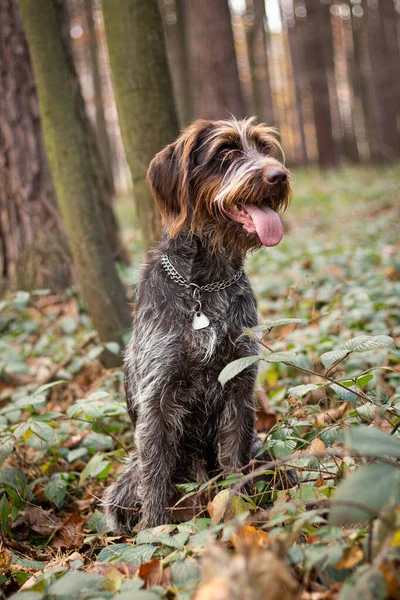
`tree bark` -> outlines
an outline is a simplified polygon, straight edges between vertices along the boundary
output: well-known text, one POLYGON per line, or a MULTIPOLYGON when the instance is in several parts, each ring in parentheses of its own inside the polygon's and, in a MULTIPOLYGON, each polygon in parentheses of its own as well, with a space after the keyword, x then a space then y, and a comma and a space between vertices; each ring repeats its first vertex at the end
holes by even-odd
POLYGON ((269 72, 269 68, 267 52, 267 43, 265 5, 265 0, 246 0, 246 14, 247 44, 252 87, 253 110, 256 115, 269 126, 274 126, 275 122, 274 117, 269 72))
POLYGON ((303 47, 301 42, 300 27, 298 22, 296 22, 296 17, 293 3, 291 2, 282 2, 282 13, 284 17, 284 23, 287 29, 290 55, 293 77, 298 125, 299 135, 299 163, 304 166, 308 164, 308 156, 305 129, 305 124, 302 95, 302 90, 303 84, 306 79, 306 74, 304 66, 304 58, 303 47))
POLYGON ((81 130, 85 137, 85 141, 89 150, 89 155, 94 171, 94 183, 96 190, 97 203, 101 219, 102 226, 113 258, 118 261, 127 264, 129 263, 127 254, 120 239, 119 228, 112 202, 114 193, 113 181, 109 177, 106 171, 97 136, 93 126, 88 116, 74 60, 70 37, 70 17, 68 9, 69 5, 65 0, 53 0, 64 52, 67 64, 73 84, 76 114, 79 121, 81 130))
POLYGON ((323 12, 326 7, 318 0, 306 0, 305 4, 307 12, 307 17, 305 25, 305 40, 306 54, 305 59, 308 70, 313 102, 314 115, 318 152, 318 160, 320 167, 330 167, 338 165, 339 159, 333 134, 330 96, 328 78, 328 64, 331 60, 328 55, 331 50, 324 51, 325 46, 330 43, 326 35, 326 23, 323 12))
MULTIPOLYGON (((102 227, 96 199, 95 172, 90 156, 86 137, 77 114, 73 82, 60 36, 60 30, 53 0, 20 0, 22 19, 28 42, 37 86, 46 148, 65 228, 68 236, 77 274, 77 278, 94 324, 102 341, 116 341, 122 344, 122 334, 130 323, 130 312, 122 284, 118 276, 102 227)), ((119 358, 109 353, 105 360, 108 366, 119 363, 119 358)))
POLYGON ((195 118, 218 119, 227 119, 232 115, 237 118, 243 118, 245 113, 238 72, 229 6, 227 0, 186 0, 186 4, 188 16, 189 48, 195 118))
POLYGON ((180 123, 182 127, 188 125, 192 119, 192 103, 190 83, 190 74, 188 54, 187 23, 184 0, 175 0, 174 4, 160 0, 164 22, 167 44, 167 52, 173 87, 180 123))
POLYGON ((161 18, 156 0, 117 0, 103 0, 102 5, 114 89, 125 150, 132 177, 136 209, 145 247, 148 250, 160 234, 161 223, 160 216, 145 181, 148 165, 153 156, 176 137, 179 131, 168 67, 161 18))
POLYGON ((93 4, 93 0, 84 0, 86 17, 88 31, 91 71, 93 84, 95 107, 95 114, 96 132, 99 149, 101 155, 104 172, 107 178, 107 183, 111 193, 113 196, 115 191, 112 167, 112 154, 105 116, 102 80, 99 63, 99 53, 97 37, 94 19, 93 4))
POLYGON ((368 43, 375 102, 377 126, 377 133, 379 153, 382 160, 393 160, 400 156, 400 138, 398 126, 398 121, 400 113, 400 65, 396 29, 395 14, 392 0, 374 0, 374 2, 368 2, 365 6, 368 36, 368 43))
POLYGON ((0 4, 0 144, 1 148, 0 163, 0 276, 9 287, 22 289, 49 288, 54 291, 62 290, 72 282, 72 262, 65 233, 58 210, 55 192, 45 153, 32 66, 16 0, 4 0, 0 4))

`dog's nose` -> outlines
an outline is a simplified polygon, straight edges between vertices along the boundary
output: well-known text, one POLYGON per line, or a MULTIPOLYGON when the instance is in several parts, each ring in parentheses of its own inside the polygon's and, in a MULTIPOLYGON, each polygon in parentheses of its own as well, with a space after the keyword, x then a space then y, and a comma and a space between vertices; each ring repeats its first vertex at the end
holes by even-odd
POLYGON ((272 185, 285 183, 287 180, 287 174, 283 169, 277 168, 272 168, 267 171, 266 176, 267 181, 272 185))

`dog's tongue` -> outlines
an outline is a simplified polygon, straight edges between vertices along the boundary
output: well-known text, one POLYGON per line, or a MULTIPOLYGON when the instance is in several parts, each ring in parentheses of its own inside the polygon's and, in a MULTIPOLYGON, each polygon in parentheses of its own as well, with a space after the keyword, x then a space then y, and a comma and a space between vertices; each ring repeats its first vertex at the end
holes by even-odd
POLYGON ((270 208, 266 206, 261 207, 253 205, 246 205, 246 211, 250 216, 261 242, 265 246, 276 246, 281 240, 283 236, 283 229, 280 217, 277 213, 270 208))

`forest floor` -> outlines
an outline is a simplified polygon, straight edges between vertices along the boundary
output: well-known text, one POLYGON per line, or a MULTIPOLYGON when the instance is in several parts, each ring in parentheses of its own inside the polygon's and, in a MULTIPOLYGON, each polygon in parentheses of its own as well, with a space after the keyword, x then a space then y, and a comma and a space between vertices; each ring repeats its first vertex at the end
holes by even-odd
MULTIPOLYGON (((209 600, 330 600, 400 598, 400 497, 399 493, 400 421, 400 235, 400 168, 370 168, 325 173, 296 171, 294 177, 294 201, 284 217, 287 232, 279 247, 258 251, 246 265, 258 298, 264 329, 261 340, 266 346, 260 363, 258 399, 260 404, 257 426, 279 467, 276 478, 285 478, 284 462, 296 470, 300 482, 291 490, 279 491, 265 476, 252 488, 243 488, 242 474, 223 474, 204 485, 181 485, 180 490, 199 505, 195 519, 141 532, 129 539, 108 532, 100 504, 103 491, 123 468, 123 460, 133 441, 125 406, 122 369, 104 370, 97 360, 103 349, 92 329, 82 299, 73 288, 58 296, 43 290, 11 294, 0 303, 0 520, 1 525, 0 578, 4 596, 26 600, 89 599, 151 600, 159 598, 209 600)), ((135 282, 140 268, 130 201, 117 205, 125 240, 131 251, 134 268, 120 271, 128 285, 135 282)), ((223 378, 227 379, 235 374, 228 367, 223 378)))

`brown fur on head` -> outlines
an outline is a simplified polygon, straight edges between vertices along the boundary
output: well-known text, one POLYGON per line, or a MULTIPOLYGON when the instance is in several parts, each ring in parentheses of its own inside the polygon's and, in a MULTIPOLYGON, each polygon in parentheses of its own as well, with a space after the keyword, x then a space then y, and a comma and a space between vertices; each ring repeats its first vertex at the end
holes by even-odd
POLYGON ((289 172, 275 157, 283 151, 275 136, 275 130, 263 124, 256 124, 252 118, 243 120, 215 121, 198 120, 184 130, 178 139, 157 154, 150 164, 148 172, 148 182, 163 218, 163 222, 170 236, 174 237, 184 230, 202 236, 212 238, 214 245, 223 244, 227 249, 245 252, 261 245, 260 239, 255 231, 248 227, 246 207, 253 205, 270 208, 276 211, 286 208, 291 194, 289 172))

